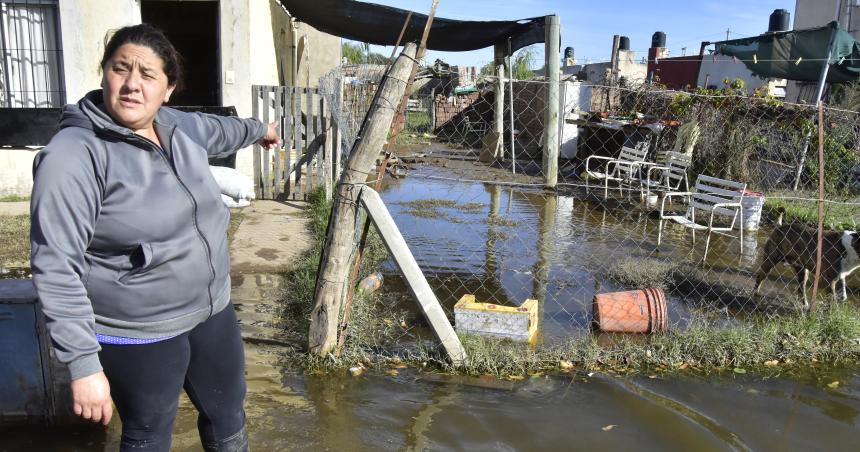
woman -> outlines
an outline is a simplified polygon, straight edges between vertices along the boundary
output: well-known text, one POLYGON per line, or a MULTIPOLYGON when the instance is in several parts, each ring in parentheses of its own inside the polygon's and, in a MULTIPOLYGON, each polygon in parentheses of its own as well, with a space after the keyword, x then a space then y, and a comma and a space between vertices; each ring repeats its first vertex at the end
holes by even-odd
POLYGON ((102 89, 88 93, 78 104, 64 107, 60 131, 35 159, 31 235, 33 276, 59 360, 68 364, 75 414, 106 425, 111 419, 113 400, 123 424, 122 449, 169 450, 180 390, 184 388, 199 412, 198 427, 205 450, 246 450, 248 441, 244 425, 244 360, 241 337, 230 300, 229 260, 226 236, 229 214, 221 202, 219 190, 208 169, 207 157, 224 156, 257 142, 270 148, 280 143, 273 123, 267 126, 259 121, 182 112, 162 106, 180 84, 181 73, 179 55, 161 31, 145 24, 119 29, 107 43, 102 60, 102 89))

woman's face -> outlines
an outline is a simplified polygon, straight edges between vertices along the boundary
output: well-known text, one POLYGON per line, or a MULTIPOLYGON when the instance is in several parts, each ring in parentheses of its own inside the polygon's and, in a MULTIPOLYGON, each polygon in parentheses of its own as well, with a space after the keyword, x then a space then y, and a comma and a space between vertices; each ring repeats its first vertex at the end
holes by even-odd
POLYGON ((156 114, 161 105, 169 100, 176 85, 168 85, 168 78, 163 69, 163 60, 149 47, 128 43, 119 47, 107 62, 103 70, 103 95, 105 107, 109 115, 117 122, 135 131, 151 128, 156 114))

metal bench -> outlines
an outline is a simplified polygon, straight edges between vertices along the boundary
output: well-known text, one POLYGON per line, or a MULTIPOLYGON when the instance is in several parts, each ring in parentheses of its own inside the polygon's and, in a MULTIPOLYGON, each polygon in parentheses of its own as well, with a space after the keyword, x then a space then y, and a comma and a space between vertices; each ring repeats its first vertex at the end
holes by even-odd
POLYGON ((695 243, 695 231, 707 231, 703 262, 707 256, 711 233, 716 233, 729 236, 737 223, 741 248, 743 252, 743 212, 742 203, 747 184, 701 175, 697 179, 693 192, 672 192, 666 193, 661 203, 657 246, 661 244, 663 222, 667 220, 674 222, 692 230, 695 243), (665 209, 667 201, 675 197, 684 197, 688 203, 688 207, 684 215, 666 214, 665 209), (697 213, 702 214, 697 222, 697 213), (704 215, 706 221, 700 221, 704 215))

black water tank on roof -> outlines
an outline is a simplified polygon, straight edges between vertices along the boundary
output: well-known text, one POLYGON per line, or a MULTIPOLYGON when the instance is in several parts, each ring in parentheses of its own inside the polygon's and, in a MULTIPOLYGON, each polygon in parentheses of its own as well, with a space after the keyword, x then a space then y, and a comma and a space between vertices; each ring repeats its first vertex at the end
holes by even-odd
POLYGON ((652 39, 651 48, 662 48, 666 46, 666 34, 661 31, 657 31, 652 35, 652 39))
POLYGON ((788 31, 790 28, 790 14, 787 10, 783 9, 775 9, 771 14, 769 20, 768 32, 775 32, 788 31))
POLYGON ((625 36, 621 36, 619 40, 619 50, 630 50, 630 41, 629 37, 625 36))
POLYGON ((564 57, 565 59, 574 57, 574 51, 573 47, 566 47, 564 50, 564 57))

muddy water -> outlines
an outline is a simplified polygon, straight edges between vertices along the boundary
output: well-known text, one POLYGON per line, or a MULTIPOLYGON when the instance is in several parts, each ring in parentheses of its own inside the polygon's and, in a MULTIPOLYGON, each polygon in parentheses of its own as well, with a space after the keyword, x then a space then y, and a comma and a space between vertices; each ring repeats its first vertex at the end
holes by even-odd
MULTIPOLYGON (((860 376, 850 369, 809 372, 813 376, 784 379, 732 374, 727 376, 617 377, 601 373, 536 377, 521 381, 438 376, 413 369, 398 369, 396 375, 366 373, 358 377, 304 375, 292 369, 282 346, 246 344, 248 395, 246 407, 253 451, 285 450, 584 450, 598 447, 605 450, 829 450, 855 450, 860 437, 860 376)), ((73 428, 20 428, 0 430, 0 451, 89 451, 116 450, 120 424, 114 421, 108 430, 73 428)), ((279 278, 271 275, 244 275, 235 279, 233 292, 243 336, 281 340, 277 326, 272 324, 272 295, 278 288, 279 278)), ((183 399, 175 428, 174 451, 200 451, 193 408, 183 399)))
MULTIPOLYGON (((658 213, 633 202, 596 202, 602 195, 602 189, 592 190, 591 196, 579 189, 562 189, 562 196, 546 192, 539 187, 508 187, 487 183, 454 181, 444 168, 421 167, 404 179, 390 182, 381 194, 440 301, 450 311, 462 295, 472 292, 481 301, 517 306, 529 298, 539 299, 543 338, 550 341, 581 333, 590 323, 591 301, 596 293, 630 289, 607 277, 618 263, 631 259, 642 259, 644 267, 655 261, 684 265, 686 291, 669 292, 670 325, 681 329, 694 315, 691 300, 722 310, 724 301, 716 298, 734 298, 734 310, 748 311, 756 307, 750 296, 761 251, 771 231, 768 225, 762 225, 760 230, 747 232, 742 240, 713 234, 707 259, 702 265, 705 237, 701 232, 694 238, 688 230, 667 222, 662 233, 662 242, 658 248, 658 213), (428 200, 446 200, 454 203, 421 210, 415 204, 428 200)), ((790 308, 796 285, 786 271, 776 270, 763 289, 768 301, 780 298, 782 307, 790 308)), ((393 265, 386 268, 387 285, 398 291, 405 291, 393 265)))
MULTIPOLYGON (((233 298, 246 342, 248 420, 253 450, 576 450, 597 447, 610 450, 856 450, 860 435, 860 378, 856 369, 810 370, 803 377, 769 378, 735 374, 718 376, 618 377, 601 373, 535 377, 520 381, 438 376, 414 369, 398 369, 396 374, 366 373, 358 377, 306 375, 293 369, 284 347, 270 344, 287 340, 273 322, 279 278, 272 275, 234 275, 233 298)), ((528 296, 542 299, 545 335, 557 338, 576 333, 588 320, 587 305, 594 293, 619 287, 602 276, 614 260, 631 255, 671 260, 696 259, 701 247, 692 247, 682 231, 669 229, 657 254, 655 223, 641 212, 600 208, 575 196, 548 197, 538 190, 500 188, 479 184, 461 184, 415 177, 389 185, 383 195, 441 300, 450 307, 463 292, 491 295, 505 303, 516 304, 528 296), (433 198, 455 199, 460 205, 479 203, 481 208, 442 208, 445 218, 422 218, 406 213, 408 201, 433 198)), ((120 423, 115 421, 107 430, 76 428, 17 428, 0 430, 0 450, 116 450, 120 423)), ((707 265, 730 275, 753 269, 756 248, 766 238, 767 230, 748 237, 747 253, 739 255, 736 239, 715 238, 707 265)), ((183 399, 175 426, 174 451, 200 451, 194 408, 183 399)), ((673 297, 673 314, 679 323, 685 315, 685 304, 673 297)), ((385 290, 401 290, 390 267, 385 290)))

